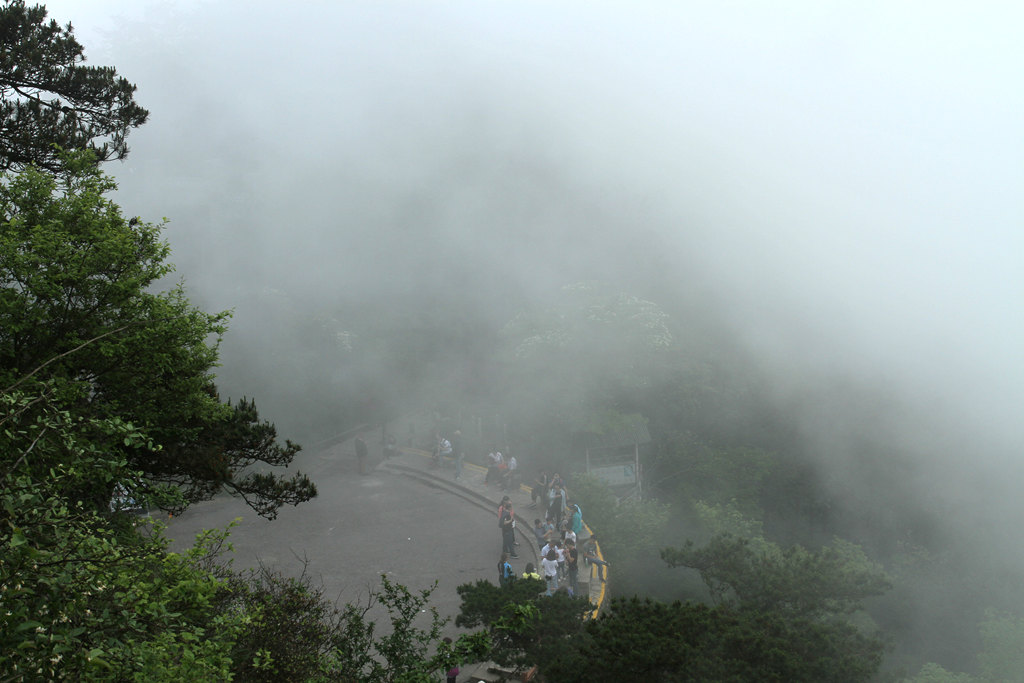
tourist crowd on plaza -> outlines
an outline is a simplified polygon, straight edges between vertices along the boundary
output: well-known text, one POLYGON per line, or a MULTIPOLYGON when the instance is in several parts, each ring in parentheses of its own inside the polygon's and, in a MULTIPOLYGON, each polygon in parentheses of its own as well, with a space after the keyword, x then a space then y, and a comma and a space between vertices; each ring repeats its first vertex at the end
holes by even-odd
MULTIPOLYGON (((583 538, 584 528, 581 507, 569 498, 564 481, 559 473, 549 474, 542 469, 531 490, 531 510, 541 506, 545 516, 535 518, 532 531, 539 548, 540 567, 527 563, 522 578, 536 578, 546 581, 546 595, 552 595, 562 585, 570 595, 577 595, 580 561, 597 565, 600 580, 605 581, 604 569, 609 564, 599 557, 596 535, 583 538)), ((506 494, 498 507, 498 523, 502 538, 502 555, 498 565, 499 583, 506 584, 516 579, 509 560, 517 558, 515 534, 515 514, 510 498, 506 494)), ((501 483, 505 480, 499 477, 491 480, 501 483)))
MULTIPOLYGON (((539 567, 527 562, 521 577, 542 579, 546 582, 546 594, 551 595, 561 587, 571 595, 578 593, 578 576, 581 559, 585 566, 597 565, 599 579, 604 582, 607 563, 599 555, 596 536, 583 537, 584 527, 581 507, 569 497, 564 480, 560 474, 541 470, 531 489, 531 509, 540 508, 544 515, 535 519, 531 530, 538 545, 540 560, 539 567)), ((517 574, 509 561, 519 558, 515 533, 515 513, 509 496, 505 494, 497 510, 498 524, 502 540, 501 558, 498 564, 499 583, 505 585, 517 579, 517 574)), ((494 445, 487 455, 486 487, 494 486, 503 491, 509 491, 521 486, 519 464, 514 456, 506 456, 494 445)), ((454 464, 456 481, 462 478, 464 455, 461 432, 455 429, 450 440, 435 431, 432 453, 432 467, 441 467, 449 460, 454 464)))

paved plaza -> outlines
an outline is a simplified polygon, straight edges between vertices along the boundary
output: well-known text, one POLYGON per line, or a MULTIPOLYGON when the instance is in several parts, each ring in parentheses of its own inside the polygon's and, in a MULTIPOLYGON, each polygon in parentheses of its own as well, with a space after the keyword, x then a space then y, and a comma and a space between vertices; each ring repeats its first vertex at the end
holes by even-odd
MULTIPOLYGON (((495 580, 500 541, 494 513, 387 469, 373 467, 368 475, 359 476, 351 442, 345 442, 322 452, 304 455, 301 461, 291 466, 311 475, 317 486, 318 496, 304 505, 282 507, 276 520, 263 520, 239 499, 225 496, 195 505, 170 522, 168 532, 177 550, 187 545, 201 528, 223 528, 236 518, 241 520, 231 533, 235 568, 248 568, 262 564, 290 575, 300 574, 303 564, 316 585, 322 583, 326 594, 346 602, 365 601, 368 587, 379 586, 381 574, 414 590, 439 584, 430 601, 442 615, 456 616, 460 604, 455 589, 458 585, 480 579, 495 580)), ((379 453, 371 442, 370 466, 379 463, 379 453)), ((448 632, 458 633, 451 624, 448 632)))
MULTIPOLYGON (((176 551, 188 546, 199 530, 224 527, 239 519, 230 536, 234 568, 265 566, 296 577, 304 570, 327 596, 343 602, 366 603, 369 589, 379 587, 381 574, 416 591, 437 584, 429 602, 441 615, 452 617, 444 632, 454 638, 462 631, 453 625, 461 604, 455 587, 481 579, 495 582, 502 541, 496 523, 496 504, 505 493, 484 484, 484 468, 467 465, 459 482, 455 482, 452 469, 431 470, 423 453, 407 448, 397 457, 384 461, 378 439, 364 435, 370 449, 365 476, 359 473, 352 439, 300 453, 291 467, 310 475, 318 489, 318 497, 296 507, 283 507, 274 521, 262 519, 239 498, 224 496, 194 505, 179 517, 169 520, 168 534, 176 551)), ((511 562, 519 575, 527 562, 538 563, 532 533, 519 533, 520 558, 511 562)), ((509 492, 523 532, 532 516, 529 493, 518 489, 509 492)), ((491 680, 486 664, 464 667, 458 681, 491 680)), ((590 584, 592 602, 599 605, 604 598, 603 583, 590 584)), ((581 581, 588 572, 581 566, 581 581)), ((370 616, 384 616, 379 609, 370 616)))

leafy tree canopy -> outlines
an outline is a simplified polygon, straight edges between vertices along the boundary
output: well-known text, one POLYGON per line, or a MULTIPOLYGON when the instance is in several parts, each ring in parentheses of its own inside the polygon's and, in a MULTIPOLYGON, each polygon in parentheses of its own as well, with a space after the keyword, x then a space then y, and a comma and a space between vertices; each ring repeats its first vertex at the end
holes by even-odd
MULTIPOLYGON (((56 176, 30 168, 6 175, 0 186, 0 387, 48 393, 57 404, 79 418, 119 419, 145 432, 147 440, 131 444, 101 429, 87 428, 77 436, 95 448, 119 455, 141 476, 138 495, 153 493, 155 484, 173 485, 181 494, 177 502, 163 497, 163 506, 174 511, 223 489, 242 495, 258 513, 272 518, 281 504, 296 504, 315 496, 315 486, 301 473, 286 480, 260 467, 288 465, 299 448, 296 444, 277 445, 274 426, 261 421, 251 400, 231 405, 219 399, 211 371, 217 360, 217 343, 228 314, 206 314, 190 304, 180 284, 163 293, 153 291, 158 281, 173 269, 165 260, 170 249, 159 235, 163 226, 123 217, 118 206, 104 196, 115 188, 112 180, 99 171, 88 152, 66 156, 64 169, 56 176)), ((105 507, 112 491, 109 487, 85 487, 78 493, 98 510, 105 507)), ((31 459, 37 470, 54 464, 41 459, 31 459)))
POLYGON ((590 475, 579 475, 574 478, 572 486, 573 500, 579 503, 584 512, 587 525, 602 537, 602 549, 618 562, 655 549, 670 518, 670 507, 656 500, 631 498, 619 501, 607 484, 590 475))
POLYGON ((224 680, 228 674, 235 616, 216 611, 212 600, 221 586, 217 578, 194 565, 194 554, 167 555, 165 540, 158 534, 141 533, 133 527, 134 516, 97 508, 78 497, 77 492, 94 488, 105 490, 132 476, 124 460, 95 445, 88 436, 100 432, 129 446, 146 445, 146 435, 118 418, 77 417, 55 404, 53 382, 38 385, 41 393, 6 391, 0 394, 0 568, 0 589, 4 607, 0 612, 0 671, 14 676, 9 680, 224 680))
POLYGON ((848 613, 859 609, 863 599, 883 594, 890 586, 889 579, 879 567, 869 561, 858 546, 838 539, 832 545, 813 552, 799 546, 792 546, 784 549, 761 539, 749 540, 725 533, 715 535, 706 546, 698 548, 690 541, 681 549, 667 548, 662 551, 662 558, 672 567, 684 566, 697 569, 716 602, 737 604, 742 607, 812 617, 838 613, 848 613))
POLYGON ((668 326, 668 317, 656 303, 625 293, 608 291, 606 287, 596 282, 583 282, 564 287, 547 306, 519 312, 502 330, 502 353, 508 368, 508 398, 514 414, 522 412, 521 420, 543 421, 555 417, 572 431, 592 429, 608 422, 609 403, 626 388, 648 386, 657 363, 674 342, 668 326), (536 402, 538 396, 546 397, 544 401, 536 402))
POLYGON ((570 597, 566 591, 559 591, 550 596, 544 596, 545 582, 534 579, 519 579, 507 585, 499 586, 484 580, 461 585, 456 589, 462 600, 456 625, 469 628, 483 626, 490 635, 490 659, 500 665, 526 668, 545 660, 565 645, 565 638, 580 630, 586 615, 594 609, 585 597, 570 597))
POLYGON ((585 680, 597 683, 626 680, 739 682, 764 681, 822 683, 826 682, 847 683, 870 680, 881 660, 882 647, 844 623, 826 623, 809 619, 792 620, 773 613, 675 602, 670 604, 635 598, 613 600, 607 613, 588 624, 541 663, 541 669, 548 680, 585 680))
POLYGON ((149 113, 134 101, 135 86, 117 74, 115 68, 84 66, 83 46, 74 38, 72 25, 60 27, 55 20, 46 21, 47 11, 43 5, 27 6, 23 0, 3 0, 0 10, 0 171, 32 164, 51 171, 59 170, 62 162, 58 149, 91 149, 98 161, 123 158, 129 153, 125 140, 130 129, 144 124, 149 113))

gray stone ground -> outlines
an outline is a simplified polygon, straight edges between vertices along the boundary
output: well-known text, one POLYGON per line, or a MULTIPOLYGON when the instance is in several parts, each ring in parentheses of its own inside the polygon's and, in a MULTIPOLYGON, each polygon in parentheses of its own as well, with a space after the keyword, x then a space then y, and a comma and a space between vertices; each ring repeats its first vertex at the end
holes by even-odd
POLYGON ((314 477, 320 495, 300 506, 281 508, 277 519, 269 522, 257 516, 242 500, 225 496, 193 506, 182 515, 170 521, 168 532, 178 550, 191 541, 200 529, 224 527, 236 518, 241 520, 231 533, 236 568, 256 567, 261 560, 266 566, 294 575, 301 572, 304 558, 307 572, 324 586, 326 594, 346 602, 365 601, 368 587, 378 585, 381 574, 414 590, 439 582, 430 602, 444 615, 457 615, 459 602, 455 586, 480 579, 494 580, 500 540, 493 514, 396 473, 378 469, 363 477, 357 473, 350 441, 324 452, 307 457, 298 468, 314 477))

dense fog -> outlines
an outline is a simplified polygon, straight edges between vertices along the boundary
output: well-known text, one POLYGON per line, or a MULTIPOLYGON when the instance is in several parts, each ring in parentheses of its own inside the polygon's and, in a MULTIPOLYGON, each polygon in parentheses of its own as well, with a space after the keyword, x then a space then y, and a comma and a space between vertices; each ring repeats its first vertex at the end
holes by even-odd
POLYGON ((236 311, 223 347, 219 383, 225 396, 255 395, 263 412, 285 435, 312 442, 327 435, 303 420, 326 391, 370 380, 409 401, 435 394, 439 376, 461 372, 464 384, 483 379, 441 355, 410 359, 433 366, 391 378, 394 356, 363 354, 357 369, 340 362, 356 328, 413 335, 425 316, 484 344, 521 311, 547 306, 569 284, 589 281, 657 303, 671 318, 679 353, 714 348, 723 364, 757 376, 819 461, 824 485, 866 507, 879 491, 906 496, 908 509, 948 510, 940 524, 951 539, 999 540, 1000 568, 1019 572, 1024 388, 1021 164, 1024 54, 1017 30, 1022 12, 914 3, 842 4, 715 2, 655 3, 627 10, 619 3, 171 3, 47 1, 52 18, 72 22, 92 64, 109 64, 138 86, 137 101, 151 111, 150 122, 131 134, 128 160, 107 167, 120 181, 119 201, 128 215, 167 219, 173 260, 196 304, 236 311), (905 479, 876 481, 863 456, 865 442, 906 458, 905 479))

